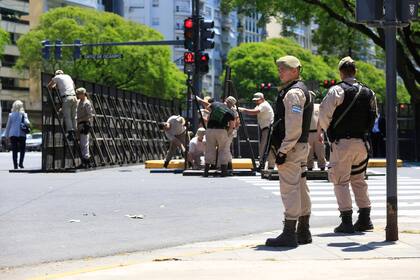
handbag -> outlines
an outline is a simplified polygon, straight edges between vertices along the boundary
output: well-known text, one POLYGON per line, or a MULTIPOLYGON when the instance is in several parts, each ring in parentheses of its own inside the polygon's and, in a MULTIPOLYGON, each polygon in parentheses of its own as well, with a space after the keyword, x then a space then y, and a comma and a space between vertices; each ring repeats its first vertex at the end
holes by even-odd
POLYGON ((22 114, 21 122, 20 124, 21 130, 26 134, 28 134, 32 131, 31 130, 29 126, 25 124, 24 119, 24 114, 22 114))

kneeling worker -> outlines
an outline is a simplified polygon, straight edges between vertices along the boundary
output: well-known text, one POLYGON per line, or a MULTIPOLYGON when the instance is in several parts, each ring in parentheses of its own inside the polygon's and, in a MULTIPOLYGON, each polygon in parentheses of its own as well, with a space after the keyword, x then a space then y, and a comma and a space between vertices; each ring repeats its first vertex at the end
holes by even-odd
POLYGON ((197 129, 196 137, 192 138, 189 144, 188 158, 188 162, 191 164, 193 169, 199 169, 202 167, 201 162, 201 156, 205 155, 206 144, 205 135, 205 129, 201 127, 197 129))
POLYGON ((185 151, 185 147, 188 142, 186 138, 186 133, 185 120, 182 116, 176 115, 172 115, 174 116, 169 117, 166 122, 159 123, 159 128, 164 131, 166 135, 170 142, 169 149, 165 158, 164 164, 164 168, 168 167, 170 161, 175 153, 177 148, 180 148, 183 154, 185 151))

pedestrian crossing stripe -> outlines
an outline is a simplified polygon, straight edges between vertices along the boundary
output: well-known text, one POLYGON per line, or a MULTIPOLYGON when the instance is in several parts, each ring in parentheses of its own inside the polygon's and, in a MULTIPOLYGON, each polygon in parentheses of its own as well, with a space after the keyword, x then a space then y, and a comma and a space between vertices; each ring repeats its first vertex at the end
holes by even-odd
MULTIPOLYGON (((338 214, 338 206, 336 202, 336 198, 334 192, 334 187, 332 183, 327 181, 307 181, 312 203, 312 216, 336 217, 338 214)), ((410 217, 415 216, 420 216, 420 179, 417 179, 405 176, 399 176, 397 180, 398 206, 398 215, 410 217)), ((386 203, 387 199, 386 194, 386 177, 376 177, 365 181, 368 185, 369 195, 372 205, 371 216, 383 217, 386 216, 386 203)), ((269 181, 256 177, 233 177, 236 179, 258 187, 265 191, 270 191, 273 195, 280 196, 280 186, 279 181, 269 181)), ((353 191, 351 193, 353 206, 357 209, 354 199, 353 191)))

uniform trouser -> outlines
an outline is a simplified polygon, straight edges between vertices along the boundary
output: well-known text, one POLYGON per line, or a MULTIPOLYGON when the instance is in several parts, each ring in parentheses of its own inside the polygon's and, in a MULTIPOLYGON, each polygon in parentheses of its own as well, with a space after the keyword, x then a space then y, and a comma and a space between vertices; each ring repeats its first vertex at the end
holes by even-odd
POLYGON ((277 166, 280 182, 280 190, 285 210, 284 217, 288 220, 296 220, 301 216, 311 215, 311 202, 309 194, 309 189, 306 180, 306 162, 309 150, 309 145, 306 143, 297 143, 293 149, 287 153, 287 157, 285 163, 277 166))
POLYGON ((201 167, 201 156, 204 156, 204 152, 197 152, 191 153, 190 151, 189 156, 189 160, 192 164, 193 169, 197 169, 201 167))
POLYGON ((339 211, 347 211, 352 209, 352 202, 349 188, 349 184, 351 184, 357 206, 360 208, 366 208, 371 206, 371 205, 368 193, 368 186, 365 180, 365 171, 358 174, 351 175, 353 170, 354 174, 358 170, 360 170, 364 167, 355 167, 357 166, 367 159, 367 150, 365 144, 362 139, 350 138, 352 139, 341 139, 333 143, 330 159, 329 179, 334 185, 334 189, 338 205, 339 211))
POLYGON ((308 136, 308 143, 310 146, 308 158, 307 163, 307 167, 311 170, 314 166, 314 152, 316 156, 318 164, 318 168, 325 168, 326 164, 325 152, 325 148, 323 143, 319 142, 318 136, 317 132, 310 132, 308 136))
POLYGON ((67 131, 73 130, 73 132, 76 128, 76 118, 77 102, 77 98, 74 96, 65 96, 67 97, 63 97, 63 100, 62 109, 64 121, 66 128, 67 131))
MULTIPOLYGON (((269 133, 270 132, 269 128, 265 128, 261 130, 261 134, 259 146, 259 157, 260 161, 261 161, 264 155, 264 152, 267 144, 269 133)), ((273 168, 275 164, 275 156, 274 152, 272 148, 269 149, 268 157, 267 162, 268 160, 268 168, 273 168)))
POLYGON ((187 139, 186 138, 186 131, 176 136, 175 137, 170 143, 169 148, 165 160, 165 162, 170 162, 170 161, 175 154, 178 147, 179 148, 184 152, 184 148, 183 150, 182 146, 185 148, 189 140, 187 139))
POLYGON ((228 135, 227 129, 210 129, 212 128, 206 130, 206 141, 205 164, 216 164, 216 152, 218 157, 218 163, 221 165, 227 165, 231 157, 230 151, 230 147, 231 139, 228 135))
POLYGON ((12 153, 12 157, 15 169, 18 165, 17 159, 18 157, 18 153, 20 153, 19 158, 19 164, 22 165, 23 165, 25 153, 26 145, 26 137, 22 136, 18 137, 13 136, 11 137, 10 137, 12 153))
POLYGON ((89 147, 89 134, 84 134, 80 133, 80 145, 82 157, 85 159, 89 159, 90 158, 89 147))

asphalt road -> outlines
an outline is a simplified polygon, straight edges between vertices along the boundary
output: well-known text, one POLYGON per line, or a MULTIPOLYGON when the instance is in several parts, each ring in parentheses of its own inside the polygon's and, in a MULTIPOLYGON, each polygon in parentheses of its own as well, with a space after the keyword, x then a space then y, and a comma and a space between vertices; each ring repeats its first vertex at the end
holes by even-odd
MULTIPOLYGON (((282 205, 279 195, 260 186, 257 178, 216 178, 184 177, 179 174, 152 174, 142 166, 123 167, 71 174, 49 174, 8 173, 11 163, 11 155, 0 152, 0 267, 21 266, 45 262, 111 255, 162 248, 199 241, 215 240, 282 228, 282 205), (128 216, 137 216, 143 218, 134 218, 128 216)), ((314 216, 311 223, 312 227, 323 226, 335 226, 338 221, 338 215, 314 216)), ((40 167, 40 153, 28 153, 24 167, 33 168, 40 167)), ((420 177, 417 167, 399 169, 399 176, 420 177)), ((384 170, 376 169, 378 173, 384 170)), ((332 185, 324 182, 325 186, 332 185)))

